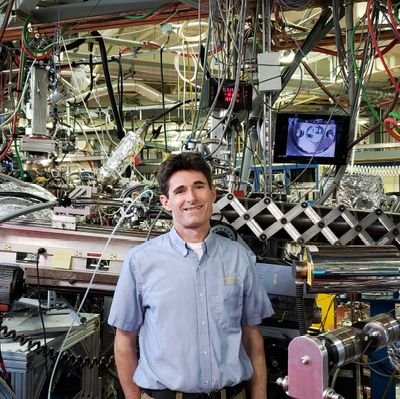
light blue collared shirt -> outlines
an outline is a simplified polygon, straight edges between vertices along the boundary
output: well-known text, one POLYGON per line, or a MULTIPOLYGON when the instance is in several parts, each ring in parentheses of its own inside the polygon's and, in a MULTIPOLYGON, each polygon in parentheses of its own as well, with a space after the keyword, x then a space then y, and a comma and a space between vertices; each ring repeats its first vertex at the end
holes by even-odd
POLYGON ((210 233, 203 244, 203 255, 200 260, 174 230, 132 249, 126 257, 115 292, 108 323, 120 329, 139 332, 140 359, 133 378, 138 387, 152 389, 168 389, 185 392, 209 392, 250 379, 253 372, 252 366, 241 342, 242 334, 241 327, 256 325, 274 313, 267 295, 256 276, 255 259, 243 246, 224 237, 210 233))

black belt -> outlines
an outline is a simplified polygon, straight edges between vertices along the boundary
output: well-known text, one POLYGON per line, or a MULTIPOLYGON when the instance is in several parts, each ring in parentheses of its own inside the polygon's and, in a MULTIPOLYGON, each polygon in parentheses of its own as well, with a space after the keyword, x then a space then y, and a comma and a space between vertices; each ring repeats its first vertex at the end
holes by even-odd
MULTIPOLYGON (((246 385, 242 382, 238 384, 230 387, 225 387, 218 391, 207 393, 182 393, 182 399, 221 399, 221 393, 225 390, 226 399, 232 399, 240 393, 242 392, 246 385)), ((158 390, 146 389, 142 388, 142 391, 150 397, 154 399, 175 399, 180 392, 169 390, 170 389, 158 390)))

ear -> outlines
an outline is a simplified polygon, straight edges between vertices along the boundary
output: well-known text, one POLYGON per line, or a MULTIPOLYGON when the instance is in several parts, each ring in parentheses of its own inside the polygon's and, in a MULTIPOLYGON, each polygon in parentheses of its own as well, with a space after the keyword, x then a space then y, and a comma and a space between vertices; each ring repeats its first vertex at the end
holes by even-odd
POLYGON ((165 195, 160 195, 160 200, 161 204, 167 211, 171 211, 171 209, 168 204, 169 202, 169 198, 165 195))
POLYGON ((212 199, 213 197, 212 202, 214 203, 216 199, 216 190, 215 186, 213 186, 211 187, 212 195, 212 199))

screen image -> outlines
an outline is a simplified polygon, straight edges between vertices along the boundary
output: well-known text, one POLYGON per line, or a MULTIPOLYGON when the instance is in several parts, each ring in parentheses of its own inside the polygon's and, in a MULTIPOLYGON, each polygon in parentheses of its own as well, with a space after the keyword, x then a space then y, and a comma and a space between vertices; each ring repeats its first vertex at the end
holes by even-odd
POLYGON ((334 157, 335 155, 336 137, 336 123, 333 121, 326 121, 318 119, 288 118, 288 138, 286 151, 286 155, 291 156, 315 156, 334 157))
POLYGON ((346 115, 314 114, 308 113, 278 113, 276 117, 275 129, 274 158, 274 162, 285 163, 327 164, 338 165, 342 165, 346 163, 349 132, 349 127, 350 117, 346 115))

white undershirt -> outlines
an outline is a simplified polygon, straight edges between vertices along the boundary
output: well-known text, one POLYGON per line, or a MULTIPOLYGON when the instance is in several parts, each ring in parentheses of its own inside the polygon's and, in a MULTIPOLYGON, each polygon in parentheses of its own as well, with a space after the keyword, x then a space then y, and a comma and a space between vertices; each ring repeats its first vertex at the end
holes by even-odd
POLYGON ((200 260, 202 256, 204 251, 203 250, 202 243, 187 243, 188 247, 194 251, 197 255, 198 259, 200 260))

